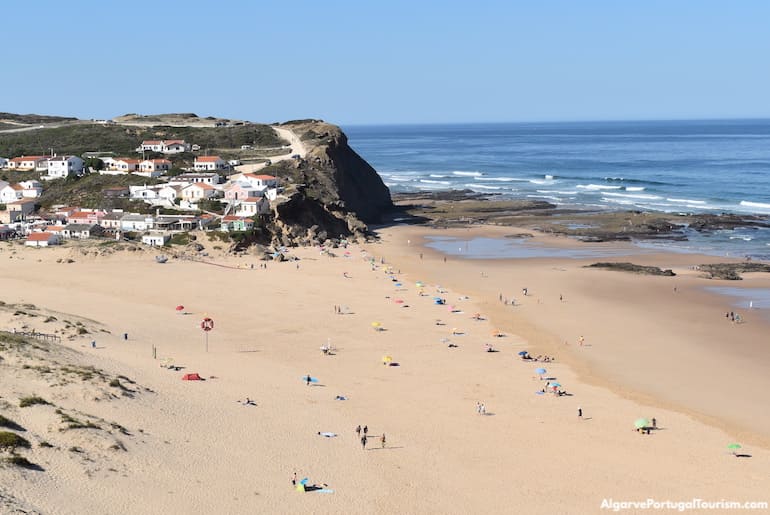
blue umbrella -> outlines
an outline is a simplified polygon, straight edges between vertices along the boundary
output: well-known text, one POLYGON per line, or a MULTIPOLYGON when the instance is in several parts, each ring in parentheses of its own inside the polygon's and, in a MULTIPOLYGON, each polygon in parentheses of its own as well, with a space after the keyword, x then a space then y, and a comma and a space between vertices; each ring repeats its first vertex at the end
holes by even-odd
POLYGON ((523 356, 527 355, 529 353, 526 351, 520 351, 518 354, 518 355, 523 356))
POLYGON ((546 369, 542 368, 537 368, 535 371, 536 374, 542 375, 546 373, 547 371, 546 369))
POLYGON ((552 388, 563 386, 560 383, 556 382, 552 382, 551 384, 550 382, 550 387, 554 387, 552 388))

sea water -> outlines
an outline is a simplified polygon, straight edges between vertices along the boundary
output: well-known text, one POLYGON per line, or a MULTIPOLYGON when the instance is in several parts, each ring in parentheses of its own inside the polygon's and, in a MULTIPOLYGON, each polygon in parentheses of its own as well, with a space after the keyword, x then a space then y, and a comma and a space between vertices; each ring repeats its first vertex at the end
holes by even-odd
MULTIPOLYGON (((770 120, 721 120, 717 121, 656 121, 380 126, 350 126, 344 128, 352 147, 373 165, 392 192, 407 192, 461 189, 498 194, 500 198, 538 199, 569 208, 660 211, 666 213, 728 213, 770 215, 770 120)), ((686 251, 770 259, 770 229, 742 228, 705 234, 689 231, 687 242, 659 242, 654 244, 686 251)))

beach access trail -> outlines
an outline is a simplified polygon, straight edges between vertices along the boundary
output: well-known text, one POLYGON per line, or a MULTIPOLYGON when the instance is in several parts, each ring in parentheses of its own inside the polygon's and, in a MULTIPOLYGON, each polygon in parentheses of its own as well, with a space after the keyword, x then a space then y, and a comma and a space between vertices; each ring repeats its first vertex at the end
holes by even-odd
MULTIPOLYGON (((56 394, 19 374, 1 395, 10 403, 19 395, 46 394, 59 406, 114 419, 138 436, 126 440, 126 452, 108 455, 115 462, 85 475, 82 461, 66 453, 33 449, 29 455, 46 469, 29 481, 27 473, 0 467, 0 488, 43 511, 121 513, 200 511, 236 513, 573 513, 596 512, 603 499, 768 500, 770 451, 749 444, 751 458, 737 460, 725 447, 737 436, 661 405, 625 398, 601 380, 583 382, 582 371, 567 364, 574 349, 551 353, 557 361, 543 365, 520 360, 518 352, 550 349, 556 330, 543 331, 535 314, 538 298, 548 306, 558 283, 570 304, 579 294, 563 274, 595 273, 581 269, 547 274, 535 265, 523 286, 519 272, 435 255, 417 244, 419 234, 413 227, 384 229, 382 242, 331 250, 336 258, 312 248, 292 250, 299 262, 268 262, 265 270, 254 257, 209 255, 232 269, 179 260, 157 265, 150 251, 95 257, 70 248, 33 249, 4 245, 0 250, 1 298, 6 303, 29 303, 61 313, 72 313, 99 324, 92 333, 63 343, 100 367, 121 372, 155 392, 138 398, 96 402, 86 395, 56 394), (527 285, 532 294, 515 317, 481 286, 484 279, 514 294, 527 285), (296 493, 289 481, 294 471, 316 483, 327 483, 334 493, 296 493), (538 394, 545 386, 534 370, 541 365, 571 395, 538 394), (387 433, 387 447, 371 444, 364 451, 353 428, 367 424, 372 437, 387 433), (634 430, 634 420, 656 416, 661 429, 645 436, 634 430), (215 320, 206 353, 200 323, 204 316, 215 320), (183 373, 199 373, 206 381, 181 381, 183 373), (177 371, 158 366, 165 358, 184 368, 177 371), (319 349, 329 341, 336 350, 330 356, 319 349), (318 378, 318 384, 306 386, 305 374, 318 378), (478 415, 475 405, 484 402, 487 415, 478 415), (336 438, 318 438, 320 431, 337 433, 336 438), (400 366, 382 365, 386 355, 400 366), (257 406, 237 402, 248 396, 257 406), (489 343, 500 352, 485 352, 489 343), (186 315, 174 310, 183 303, 186 315)), ((0 317, 2 325, 45 328, 44 317, 25 317, 6 310, 0 317)), ((9 413, 31 427, 50 407, 9 408, 9 413)), ((622 335, 625 315, 609 299, 601 316, 618 322, 617 334, 622 335)), ((48 436, 59 446, 70 445, 66 438, 89 437, 84 432, 48 436)), ((601 271, 590 277, 598 287, 614 273, 601 271)), ((639 343, 639 335, 627 334, 625 340, 639 343)), ((597 336, 586 330, 587 344, 597 336)), ((546 271, 557 265, 540 261, 546 271)))

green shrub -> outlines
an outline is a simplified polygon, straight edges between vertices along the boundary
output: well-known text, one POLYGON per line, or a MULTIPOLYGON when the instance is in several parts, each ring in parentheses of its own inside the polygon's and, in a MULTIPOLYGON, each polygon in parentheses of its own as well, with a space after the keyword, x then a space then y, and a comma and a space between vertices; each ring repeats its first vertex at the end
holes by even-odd
POLYGON ((40 397, 35 395, 31 396, 20 398, 20 407, 24 408, 38 404, 43 405, 50 405, 51 403, 40 397))
POLYGON ((169 242, 172 245, 186 245, 190 243, 190 236, 187 232, 180 233, 174 234, 171 238, 169 242))
POLYGON ((31 446, 30 442, 16 433, 4 431, 0 431, 0 450, 14 450, 18 448, 30 448, 31 446))

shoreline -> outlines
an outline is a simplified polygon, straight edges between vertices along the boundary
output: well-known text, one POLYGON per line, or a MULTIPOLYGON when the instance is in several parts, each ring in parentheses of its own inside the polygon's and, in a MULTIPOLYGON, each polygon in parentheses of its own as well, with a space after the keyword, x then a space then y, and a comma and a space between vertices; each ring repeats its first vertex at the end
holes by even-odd
MULTIPOLYGON (((564 324, 554 331, 546 317, 533 315, 531 304, 525 307, 529 310, 526 314, 498 306, 486 299, 485 305, 499 327, 518 334, 531 343, 538 354, 564 355, 564 360, 577 374, 581 381, 619 394, 624 398, 650 406, 671 409, 770 450, 770 420, 759 431, 756 427, 754 414, 750 414, 742 422, 705 410, 709 402, 704 402, 699 410, 686 405, 687 396, 671 396, 659 379, 643 380, 638 377, 631 381, 608 369, 608 365, 575 352, 577 331, 573 332, 571 345, 563 345, 564 337, 556 334, 571 325, 564 324)), ((411 240, 411 247, 419 246, 424 255, 437 262, 447 254, 426 246, 426 237, 434 235, 463 237, 473 234, 477 237, 503 237, 508 234, 525 232, 535 234, 528 241, 537 240, 539 245, 566 250, 584 248, 588 245, 600 246, 606 249, 621 250, 618 255, 630 258, 618 260, 676 269, 677 277, 663 278, 636 275, 625 272, 582 270, 612 278, 614 273, 622 284, 644 282, 677 285, 680 298, 685 289, 688 300, 710 308, 722 318, 725 309, 732 310, 724 295, 707 291, 708 287, 741 285, 741 289, 755 288, 770 289, 770 274, 762 274, 740 282, 701 279, 689 267, 697 263, 723 262, 727 259, 706 255, 640 251, 632 243, 620 242, 588 244, 523 228, 476 225, 468 228, 435 229, 417 226, 403 226, 404 234, 397 236, 402 240, 411 240)), ((581 267, 597 260, 617 261, 614 257, 606 259, 598 258, 523 258, 477 259, 458 256, 447 256, 450 260, 464 262, 464 268, 495 269, 518 263, 541 265, 551 268, 567 266, 571 268, 581 267)), ((770 320, 759 309, 751 314, 751 332, 761 342, 761 335, 770 333, 770 320)), ((450 285, 454 290, 473 291, 473 285, 467 281, 460 285, 450 285)), ((753 358, 760 357, 765 365, 770 365, 770 353, 758 352, 753 358)), ((769 383, 762 379, 753 390, 747 387, 747 391, 760 391, 769 383)), ((489 288, 484 294, 476 287, 475 296, 489 296, 489 288)), ((711 348, 704 351, 719 354, 720 350, 711 348)), ((686 353, 680 353, 679 357, 686 363, 686 353)), ((523 300, 520 293, 513 296, 518 300, 523 300)), ((427 269, 423 273, 431 277, 432 272, 427 269)), ((744 325, 735 329, 743 330, 749 326, 744 325)), ((754 368, 758 375, 763 367, 754 368)), ((589 317, 584 311, 581 316, 589 317)), ((741 261, 734 258, 727 261, 741 261)))

